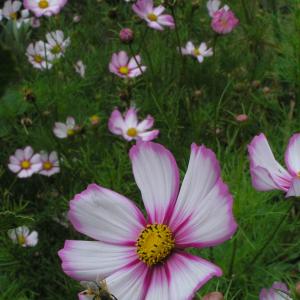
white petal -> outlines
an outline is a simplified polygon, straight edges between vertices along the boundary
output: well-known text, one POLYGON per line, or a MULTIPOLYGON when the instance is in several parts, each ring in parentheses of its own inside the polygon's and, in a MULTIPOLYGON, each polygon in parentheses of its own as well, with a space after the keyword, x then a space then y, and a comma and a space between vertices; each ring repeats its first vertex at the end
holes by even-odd
POLYGON ((26 241, 26 245, 32 247, 37 245, 38 241, 38 233, 36 231, 32 231, 32 233, 31 234, 27 236, 26 241))
POLYGON ((285 162, 287 166, 289 171, 292 175, 297 176, 299 172, 300 175, 300 134, 298 133, 299 134, 294 134, 290 139, 288 146, 285 153, 285 162))

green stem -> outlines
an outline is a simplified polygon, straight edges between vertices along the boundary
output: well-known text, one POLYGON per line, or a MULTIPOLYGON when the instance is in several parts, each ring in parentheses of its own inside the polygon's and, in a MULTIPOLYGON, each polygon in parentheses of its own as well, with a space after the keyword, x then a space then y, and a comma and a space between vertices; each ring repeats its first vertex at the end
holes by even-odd
POLYGON ((136 58, 136 55, 135 55, 132 47, 130 43, 129 45, 129 49, 133 58, 138 66, 142 74, 144 74, 143 70, 142 69, 140 64, 136 58))
POLYGON ((235 238, 233 242, 233 246, 231 258, 228 271, 228 276, 230 279, 233 273, 234 266, 237 250, 237 238, 235 238))

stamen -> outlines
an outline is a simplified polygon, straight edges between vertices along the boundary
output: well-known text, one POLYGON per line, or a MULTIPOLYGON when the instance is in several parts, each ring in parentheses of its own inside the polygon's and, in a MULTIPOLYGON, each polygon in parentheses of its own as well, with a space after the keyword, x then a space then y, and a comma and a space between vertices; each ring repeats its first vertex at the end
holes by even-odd
POLYGON ((136 137, 138 133, 137 129, 135 128, 129 128, 127 131, 127 135, 131 137, 136 137))
POLYGON ((36 56, 35 54, 33 58, 36 63, 41 63, 43 61, 43 57, 42 56, 37 54, 36 56))
POLYGON ((48 8, 49 6, 49 2, 46 0, 41 0, 40 2, 39 0, 38 6, 42 9, 48 8))
POLYGON ((58 54, 62 52, 62 49, 60 45, 56 44, 51 50, 51 53, 54 54, 58 54))
POLYGON ((68 136, 72 136, 75 135, 75 131, 72 129, 67 129, 67 134, 68 136))
POLYGON ((43 169, 49 171, 47 170, 51 170, 53 167, 53 166, 52 162, 48 161, 47 161, 43 163, 43 169))
POLYGON ((28 169, 32 166, 31 165, 30 161, 26 160, 25 160, 21 162, 21 168, 24 169, 28 169))
POLYGON ((26 239, 23 234, 19 235, 17 237, 18 242, 21 246, 25 244, 26 243, 26 239))
POLYGON ((147 16, 150 21, 155 22, 157 21, 158 17, 153 13, 149 13, 147 16))
POLYGON ((199 49, 197 48, 195 48, 193 52, 194 55, 197 56, 201 55, 201 53, 199 49))
POLYGON ((119 72, 123 75, 128 75, 129 73, 129 68, 127 66, 123 66, 119 68, 119 72))
POLYGON ((17 13, 15 12, 11 13, 10 12, 9 17, 13 20, 17 20, 17 13))
POLYGON ((159 263, 163 262, 170 254, 175 246, 175 241, 172 232, 168 226, 163 224, 152 224, 147 226, 140 234, 138 239, 136 243, 137 248, 137 252, 139 259, 149 266, 152 266, 159 263))

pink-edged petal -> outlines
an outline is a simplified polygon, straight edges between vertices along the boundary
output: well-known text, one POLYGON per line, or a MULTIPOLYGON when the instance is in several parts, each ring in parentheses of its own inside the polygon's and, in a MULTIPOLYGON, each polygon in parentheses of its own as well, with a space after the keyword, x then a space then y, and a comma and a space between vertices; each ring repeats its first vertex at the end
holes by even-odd
POLYGON ((194 295, 201 286, 202 286, 213 277, 222 275, 221 269, 213 264, 201 258, 185 253, 178 252, 173 254, 164 264, 155 267, 151 275, 151 280, 145 300, 169 299, 174 300, 189 300, 193 299, 194 295))
POLYGON ((134 204, 134 203, 123 196, 110 190, 106 189, 95 184, 91 184, 86 190, 81 193, 76 195, 74 199, 70 203, 70 209, 68 216, 76 230, 90 237, 103 242, 122 245, 134 245, 138 236, 143 229, 146 223, 144 217, 138 208, 134 204))
POLYGON ((230 238, 235 231, 237 226, 234 220, 232 211, 233 199, 226 186, 223 182, 220 176, 220 167, 215 155, 212 151, 204 146, 198 146, 194 143, 191 148, 191 154, 188 169, 186 174, 169 224, 175 234, 176 244, 181 247, 207 247, 219 244, 230 238))
POLYGON ((153 128, 154 122, 154 118, 152 116, 148 115, 143 121, 138 124, 137 129, 137 130, 142 132, 143 131, 150 129, 152 126, 153 128))
POLYGON ((285 154, 285 162, 287 167, 289 171, 293 176, 297 176, 300 172, 300 133, 297 133, 292 136, 289 141, 285 154))
POLYGON ((139 261, 128 265, 128 266, 121 268, 110 276, 106 278, 106 282, 110 293, 118 299, 127 300, 132 300, 136 299, 140 300, 145 299, 145 295, 147 292, 147 288, 149 280, 149 268, 143 263, 139 261))
POLYGON ((156 222, 161 224, 168 221, 171 215, 178 194, 179 184, 179 171, 175 160, 171 152, 162 146, 162 145, 150 142, 140 142, 133 146, 130 151, 130 157, 132 162, 133 172, 136 182, 141 192, 144 203, 148 214, 149 222, 154 223, 156 222))
POLYGON ((127 53, 124 51, 120 51, 118 54, 118 65, 121 66, 126 66, 128 63, 129 58, 128 57, 127 53))
POLYGON ((112 113, 109 120, 108 125, 110 131, 115 134, 120 135, 125 131, 126 131, 126 127, 127 129, 125 122, 121 113, 118 109, 115 109, 112 113))
POLYGON ((158 23, 153 21, 149 21, 147 22, 149 27, 154 29, 157 30, 162 31, 165 29, 158 23))
POLYGON ((165 7, 161 5, 158 6, 153 9, 153 14, 155 14, 157 16, 161 15, 163 13, 165 9, 165 7))
POLYGON ((287 192, 286 197, 299 197, 300 195, 300 179, 299 177, 295 177, 292 182, 291 186, 287 192))
POLYGON ((95 241, 71 241, 69 240, 65 242, 64 248, 59 251, 58 254, 62 261, 62 267, 64 272, 71 277, 77 280, 88 281, 102 280, 124 267, 132 263, 137 260, 136 247, 134 246, 121 246, 95 241))
POLYGON ((138 123, 137 110, 134 108, 132 107, 128 109, 125 115, 125 121, 127 128, 136 128, 138 123))
POLYGON ((274 189, 280 189, 285 191, 289 188, 292 178, 290 174, 275 160, 274 156, 266 138, 264 134, 260 134, 254 138, 248 146, 248 149, 250 161, 250 169, 252 180, 255 184, 255 188, 264 191, 274 189), (270 181, 267 180, 267 177, 263 176, 268 173, 274 184, 269 185, 270 181), (263 183, 259 184, 258 181, 263 177, 265 180, 266 184, 263 183), (260 186, 262 187, 262 189, 256 188, 260 186), (262 170, 266 170, 262 172, 262 170), (259 170, 259 172, 256 171, 259 170))
POLYGON ((160 15, 162 16, 158 16, 157 22, 162 25, 165 26, 172 28, 176 27, 175 26, 175 23, 173 17, 170 15, 160 15))
POLYGON ((150 141, 151 141, 157 138, 160 132, 158 132, 160 131, 155 129, 155 130, 139 133, 138 136, 141 140, 145 142, 150 141))

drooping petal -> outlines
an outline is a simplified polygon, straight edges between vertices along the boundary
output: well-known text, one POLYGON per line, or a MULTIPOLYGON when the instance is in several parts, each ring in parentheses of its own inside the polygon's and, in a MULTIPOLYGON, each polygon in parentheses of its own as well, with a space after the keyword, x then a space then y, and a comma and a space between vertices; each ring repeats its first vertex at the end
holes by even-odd
POLYGON ((248 149, 250 161, 250 171, 252 179, 253 184, 256 189, 264 191, 275 189, 279 189, 287 191, 290 185, 292 178, 290 174, 276 161, 266 138, 264 134, 261 134, 253 138, 252 142, 248 145, 248 149), (264 182, 258 183, 261 178, 264 178, 264 182), (262 172, 256 172, 258 171, 265 170, 262 172), (268 173, 269 177, 265 177, 268 173))
POLYGON ((140 299, 145 299, 145 295, 147 292, 147 288, 149 280, 149 268, 144 264, 139 261, 122 268, 118 271, 114 273, 110 276, 106 278, 106 282, 110 293, 118 299, 127 300, 140 299))
POLYGON ((300 172, 300 133, 297 133, 292 136, 289 141, 285 154, 285 162, 289 172, 294 176, 297 176, 300 172))
POLYGON ((191 151, 191 155, 189 165, 174 210, 171 220, 169 224, 174 233, 177 245, 181 247, 207 247, 219 244, 230 238, 236 230, 237 226, 233 216, 232 208, 233 202, 232 196, 229 192, 227 187, 223 182, 220 176, 220 167, 214 153, 209 149, 204 146, 199 147, 193 143, 191 151))
POLYGON ((187 253, 178 252, 173 254, 164 264, 155 267, 151 276, 151 280, 145 300, 169 299, 174 300, 191 300, 198 289, 202 286, 214 276, 221 276, 222 272, 220 268, 205 260, 187 253))
POLYGON ((163 31, 164 29, 160 24, 155 21, 149 21, 147 20, 148 25, 149 27, 154 29, 156 30, 163 31))
POLYGON ((142 231, 146 223, 144 218, 141 212, 133 203, 125 197, 117 193, 94 184, 92 184, 84 191, 76 196, 70 203, 69 218, 76 230, 90 237, 103 242, 121 245, 134 245, 140 232, 142 231))
POLYGON ((172 154, 165 148, 162 145, 150 142, 141 142, 131 148, 130 153, 133 169, 133 173, 137 184, 142 194, 142 197, 147 211, 150 222, 164 223, 169 219, 178 193, 179 185, 179 171, 175 160, 172 154))
POLYGON ((138 134, 139 138, 143 141, 146 142, 151 141, 157 138, 160 132, 158 131, 160 130, 155 129, 155 130, 143 132, 138 134))
POLYGON ((62 261, 62 267, 64 272, 71 277, 77 280, 84 280, 89 281, 102 280, 129 264, 133 263, 137 258, 136 250, 135 246, 121 246, 95 241, 71 241, 66 241, 63 249, 58 252, 59 255, 62 261))
POLYGON ((162 25, 167 26, 171 28, 174 28, 175 27, 175 23, 173 17, 170 15, 161 15, 159 16, 158 17, 157 22, 162 25))

